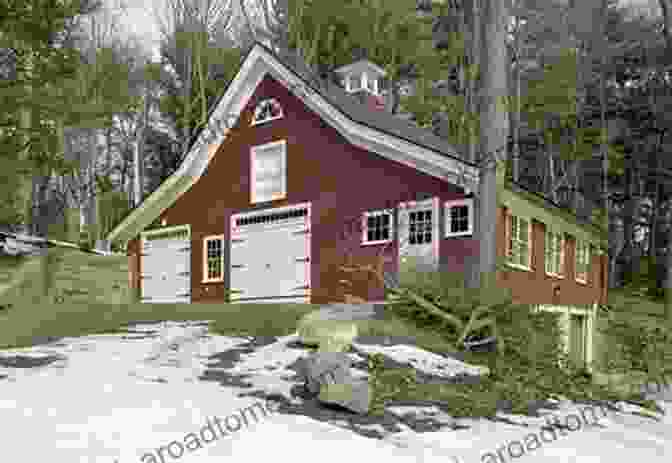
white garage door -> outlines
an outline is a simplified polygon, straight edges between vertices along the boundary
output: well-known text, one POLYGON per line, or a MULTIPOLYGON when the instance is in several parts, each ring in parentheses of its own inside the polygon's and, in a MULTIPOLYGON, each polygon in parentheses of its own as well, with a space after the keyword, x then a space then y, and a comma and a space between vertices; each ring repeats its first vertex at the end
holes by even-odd
POLYGON ((242 302, 309 302, 310 294, 310 204, 305 204, 232 215, 230 274, 231 290, 240 292, 232 294, 231 301, 242 302))
POLYGON ((190 303, 190 233, 188 227, 180 226, 167 229, 151 230, 142 234, 141 291, 141 301, 147 303, 190 303))

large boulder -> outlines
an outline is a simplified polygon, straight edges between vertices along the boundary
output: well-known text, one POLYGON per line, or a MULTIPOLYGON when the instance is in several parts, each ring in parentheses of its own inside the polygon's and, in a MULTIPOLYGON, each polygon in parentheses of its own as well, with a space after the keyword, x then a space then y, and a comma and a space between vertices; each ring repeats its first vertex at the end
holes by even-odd
POLYGON ((374 304, 334 304, 328 305, 314 312, 309 313, 299 320, 297 328, 300 340, 305 345, 319 346, 321 351, 330 352, 344 351, 358 335, 357 322, 367 320, 382 318, 382 309, 374 304))
POLYGON ((317 399, 321 402, 338 405, 359 414, 366 414, 369 412, 372 395, 371 387, 367 379, 356 379, 352 378, 343 383, 325 384, 321 389, 317 399))
POLYGON ((324 384, 342 383, 351 377, 349 369, 351 364, 350 358, 345 353, 339 352, 318 352, 300 360, 297 366, 299 375, 303 380, 308 391, 314 395, 318 394, 324 384))
POLYGON ((297 365, 298 374, 303 379, 306 388, 313 397, 317 396, 317 400, 322 403, 335 404, 359 414, 365 414, 369 411, 372 393, 367 380, 354 378, 350 371, 351 361, 347 354, 340 352, 318 352, 300 360, 297 365))

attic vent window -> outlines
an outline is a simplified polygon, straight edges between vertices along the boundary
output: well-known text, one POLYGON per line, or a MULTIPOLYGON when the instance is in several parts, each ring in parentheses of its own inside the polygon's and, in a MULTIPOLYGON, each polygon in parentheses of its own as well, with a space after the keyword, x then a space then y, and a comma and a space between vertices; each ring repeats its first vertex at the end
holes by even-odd
POLYGON ((362 87, 362 76, 360 75, 352 75, 348 77, 347 84, 347 90, 350 92, 359 91, 362 87))
POLYGON ((273 99, 267 99, 262 101, 256 106, 251 124, 251 125, 255 125, 278 119, 282 118, 284 115, 281 107, 277 100, 273 99))

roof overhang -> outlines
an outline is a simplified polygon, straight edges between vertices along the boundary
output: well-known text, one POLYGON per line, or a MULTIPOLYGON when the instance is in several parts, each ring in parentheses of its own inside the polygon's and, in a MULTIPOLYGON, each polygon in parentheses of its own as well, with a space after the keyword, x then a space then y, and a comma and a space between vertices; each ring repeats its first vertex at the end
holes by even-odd
POLYGON ((354 73, 366 71, 372 71, 377 74, 384 77, 388 74, 384 69, 372 62, 368 60, 360 60, 355 62, 338 68, 333 71, 339 74, 354 73))
POLYGON ((285 85, 292 93, 354 145, 405 165, 432 176, 457 185, 469 191, 476 191, 478 184, 478 171, 476 167, 458 159, 450 157, 352 120, 335 107, 295 73, 278 60, 261 45, 257 44, 251 50, 210 117, 206 127, 202 131, 178 170, 167 179, 117 226, 108 234, 107 241, 126 243, 148 226, 181 195, 190 189, 203 174, 211 159, 228 136, 229 128, 235 126, 243 109, 264 77, 268 74, 285 85))

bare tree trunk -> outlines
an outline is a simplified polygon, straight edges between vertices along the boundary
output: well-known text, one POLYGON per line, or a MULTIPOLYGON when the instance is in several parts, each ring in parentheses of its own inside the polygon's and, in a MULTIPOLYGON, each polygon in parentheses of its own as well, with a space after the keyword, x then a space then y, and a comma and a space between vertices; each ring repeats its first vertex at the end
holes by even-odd
MULTIPOLYGON (((521 67, 521 40, 520 17, 516 16, 516 28, 514 32, 514 43, 515 63, 513 76, 515 88, 515 107, 512 112, 513 116, 513 149, 511 162, 512 170, 512 178, 514 183, 518 183, 520 179, 520 131, 521 109, 521 76, 522 72, 521 67)), ((513 0, 513 4, 517 6, 517 0, 513 0)))
MULTIPOLYGON (((609 181, 608 177, 609 167, 607 122, 606 115, 607 107, 606 84, 606 72, 607 56, 604 37, 604 32, 607 21, 608 0, 602 0, 600 15, 600 28, 597 32, 597 40, 593 40, 593 46, 596 44, 600 46, 601 54, 602 58, 600 64, 600 125, 602 129, 600 144, 600 155, 602 162, 602 192, 603 206, 604 210, 602 227, 605 231, 610 232, 610 200, 609 181)), ((612 251, 612 247, 610 246, 607 255, 607 279, 609 288, 615 287, 616 280, 614 272, 615 256, 612 251)))
POLYGON ((138 207, 142 200, 142 193, 141 168, 142 161, 141 144, 140 140, 142 135, 138 135, 138 139, 134 142, 133 147, 133 206, 138 207))
MULTIPOLYGON (((467 77, 466 99, 467 107, 466 114, 471 115, 475 114, 479 111, 478 104, 478 95, 480 78, 481 48, 481 29, 482 31, 481 5, 485 0, 469 0, 466 4, 468 5, 471 30, 470 36, 471 40, 468 56, 467 63, 469 70, 467 77)), ((476 128, 470 121, 468 130, 469 136, 467 147, 467 161, 476 162, 476 148, 478 141, 478 134, 474 132, 476 128)))
MULTIPOLYGON (((17 206, 23 218, 21 225, 28 226, 32 216, 32 209, 33 197, 32 199, 33 186, 32 179, 23 174, 21 185, 21 191, 19 195, 20 202, 17 206)), ((22 144, 26 145, 19 157, 22 161, 28 159, 30 154, 30 146, 28 144, 30 140, 30 130, 32 126, 32 114, 30 108, 20 107, 19 126, 23 131, 22 144)), ((27 83, 32 75, 32 62, 29 49, 28 52, 28 58, 26 64, 25 77, 27 83)), ((27 94, 31 95, 33 90, 32 86, 29 82, 25 88, 27 94)))
POLYGON ((189 148, 191 135, 190 124, 191 103, 192 83, 192 50, 188 48, 185 54, 185 60, 186 78, 183 89, 184 107, 183 148, 183 158, 187 153, 189 148))
POLYGON ((629 284, 632 280, 633 251, 635 200, 633 193, 633 172, 634 165, 631 153, 626 156, 625 183, 625 204, 623 212, 624 245, 618 259, 618 263, 621 276, 620 280, 623 285, 629 284))
POLYGON ((480 147, 481 170, 477 200, 478 208, 476 227, 479 243, 479 265, 473 283, 480 285, 491 282, 482 280, 486 276, 490 278, 495 275, 497 261, 496 244, 497 232, 496 228, 498 212, 497 195, 498 183, 505 167, 507 141, 509 130, 508 110, 502 108, 502 101, 508 94, 507 77, 509 70, 506 42, 509 17, 507 2, 499 0, 484 0, 481 45, 481 61, 482 69, 481 76, 480 147))
POLYGON ((666 260, 666 270, 667 270, 665 282, 665 319, 668 324, 672 324, 672 227, 670 227, 671 231, 668 232, 668 238, 666 260))
MULTIPOLYGON (((670 227, 666 259, 667 276, 665 282, 665 317, 668 324, 672 325, 672 227, 670 227)), ((659 0, 664 23, 663 34, 665 38, 667 51, 667 59, 665 63, 665 72, 669 69, 670 54, 672 53, 672 0, 659 0)), ((670 92, 668 87, 665 87, 666 97, 670 92)))
POLYGON ((669 56, 669 51, 672 51, 672 0, 659 0, 659 4, 661 9, 663 20, 663 33, 666 43, 669 56))
POLYGON ((81 162, 80 171, 80 232, 89 234, 94 232, 93 228, 96 221, 96 204, 95 171, 95 163, 97 155, 97 137, 98 131, 94 128, 89 128, 86 133, 88 149, 88 153, 81 162))
POLYGON ((105 129, 105 135, 106 144, 105 149, 106 149, 105 156, 105 171, 108 172, 110 171, 112 164, 112 157, 111 152, 112 142, 111 137, 112 129, 111 125, 105 129))
MULTIPOLYGON (((650 227, 649 238, 649 245, 648 243, 649 250, 648 255, 649 259, 653 264, 656 260, 657 254, 657 231, 659 212, 658 212, 661 204, 660 183, 658 171, 656 173, 654 184, 654 198, 652 202, 650 227)), ((656 162, 656 166, 660 163, 656 162)))
POLYGON ((571 187, 571 205, 573 213, 578 216, 580 209, 580 183, 579 164, 578 160, 575 159, 570 161, 569 171, 569 183, 571 187))
POLYGON ((518 62, 515 68, 515 77, 514 75, 516 89, 515 90, 515 104, 516 106, 513 112, 514 116, 514 125, 513 142, 514 142, 512 158, 512 177, 514 182, 517 183, 520 181, 520 135, 521 113, 521 81, 520 83, 521 76, 520 63, 518 62))
POLYGON ((149 93, 149 82, 145 78, 145 92, 143 100, 143 110, 138 129, 136 142, 134 148, 134 201, 135 207, 139 206, 143 199, 144 193, 144 160, 145 142, 147 131, 150 91, 149 93))
POLYGON ((552 201, 557 204, 558 202, 558 198, 556 184, 556 169, 555 160, 552 143, 548 142, 546 144, 546 153, 548 165, 548 193, 550 196, 552 201))

